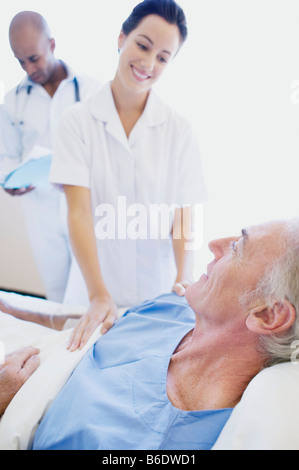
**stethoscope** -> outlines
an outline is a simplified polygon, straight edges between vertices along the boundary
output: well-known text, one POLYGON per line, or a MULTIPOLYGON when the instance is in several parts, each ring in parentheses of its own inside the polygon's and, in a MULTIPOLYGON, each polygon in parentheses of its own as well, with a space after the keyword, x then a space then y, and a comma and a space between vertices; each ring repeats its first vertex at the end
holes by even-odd
MULTIPOLYGON (((34 85, 28 85, 26 89, 26 97, 23 103, 22 109, 20 109, 19 102, 19 94, 22 88, 20 84, 19 84, 16 89, 16 96, 15 115, 15 119, 12 123, 13 126, 22 126, 24 125, 24 121, 22 118, 24 115, 33 86, 34 85)), ((76 77, 74 77, 73 80, 75 96, 75 102, 79 102, 80 100, 80 94, 79 85, 78 81, 76 77)))

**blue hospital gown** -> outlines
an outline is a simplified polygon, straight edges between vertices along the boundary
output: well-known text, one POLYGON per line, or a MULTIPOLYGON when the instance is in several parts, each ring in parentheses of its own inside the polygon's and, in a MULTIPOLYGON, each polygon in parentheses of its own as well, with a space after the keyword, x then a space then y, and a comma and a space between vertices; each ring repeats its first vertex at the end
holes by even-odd
POLYGON ((166 380, 169 363, 173 353, 182 339, 195 326, 194 314, 184 299, 173 294, 166 294, 129 310, 113 327, 105 336, 101 337, 81 361, 48 411, 37 430, 32 449, 87 450, 193 450, 208 449, 212 447, 231 413, 231 409, 199 411, 183 411, 173 406, 167 397, 166 380))

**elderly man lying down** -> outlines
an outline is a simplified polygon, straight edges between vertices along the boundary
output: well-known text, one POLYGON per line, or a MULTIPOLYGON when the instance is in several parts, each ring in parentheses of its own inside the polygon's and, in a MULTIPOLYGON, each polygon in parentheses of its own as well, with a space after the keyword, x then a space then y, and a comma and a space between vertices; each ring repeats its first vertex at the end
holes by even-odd
POLYGON ((288 222, 273 222, 243 229, 240 236, 212 241, 209 246, 215 258, 208 266, 206 274, 186 290, 185 297, 167 294, 129 310, 84 356, 42 420, 35 434, 32 449, 211 449, 249 383, 265 367, 290 360, 293 352, 292 343, 298 339, 297 314, 299 307, 299 219, 288 222))

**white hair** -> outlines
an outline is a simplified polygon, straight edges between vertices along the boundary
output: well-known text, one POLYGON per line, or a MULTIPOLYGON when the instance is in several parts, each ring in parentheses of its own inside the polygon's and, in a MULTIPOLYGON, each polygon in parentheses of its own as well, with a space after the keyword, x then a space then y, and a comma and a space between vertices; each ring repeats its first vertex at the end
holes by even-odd
POLYGON ((260 335, 260 344, 261 352, 266 356, 266 367, 291 360, 295 341, 299 341, 299 219, 297 218, 285 223, 284 227, 281 234, 281 242, 283 245, 283 255, 276 259, 266 272, 254 291, 245 294, 241 297, 240 301, 242 305, 247 304, 255 299, 262 299, 268 303, 272 303, 287 300, 293 305, 296 311, 296 320, 292 326, 288 331, 281 334, 273 335, 260 335))

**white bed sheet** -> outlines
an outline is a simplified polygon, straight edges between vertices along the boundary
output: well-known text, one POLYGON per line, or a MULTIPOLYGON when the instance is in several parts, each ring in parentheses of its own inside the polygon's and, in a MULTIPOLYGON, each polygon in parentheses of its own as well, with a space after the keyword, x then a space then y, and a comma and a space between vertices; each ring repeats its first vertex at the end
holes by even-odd
MULTIPOLYGON (((31 447, 34 432, 49 406, 57 395, 84 354, 100 336, 100 326, 88 343, 81 351, 69 352, 66 348, 67 342, 71 333, 71 329, 58 332, 30 322, 21 321, 0 312, 0 341, 4 342, 6 354, 26 346, 34 346, 40 348, 40 366, 23 386, 13 399, 0 421, 0 450, 25 450, 31 447)), ((80 315, 87 309, 83 307, 72 308, 32 297, 0 292, 1 297, 15 305, 45 313, 74 313, 80 315)))

